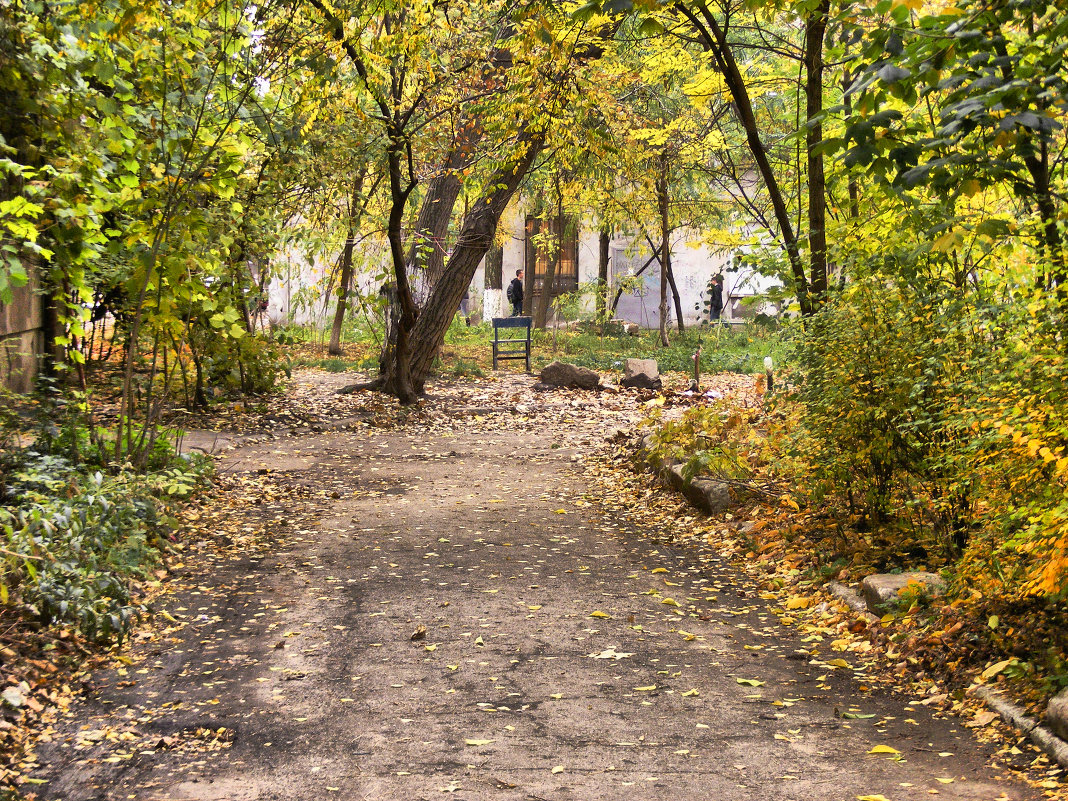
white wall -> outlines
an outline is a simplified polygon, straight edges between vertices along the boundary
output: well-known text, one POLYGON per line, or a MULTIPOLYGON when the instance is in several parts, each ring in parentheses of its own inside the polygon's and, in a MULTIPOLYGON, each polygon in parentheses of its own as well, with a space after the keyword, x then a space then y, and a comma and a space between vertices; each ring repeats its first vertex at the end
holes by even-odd
MULTIPOLYGON (((692 325, 703 319, 705 294, 709 280, 717 272, 725 276, 724 317, 728 319, 750 316, 760 310, 771 313, 774 308, 744 307, 738 301, 743 297, 761 293, 780 282, 745 269, 742 274, 731 273, 732 259, 730 252, 711 250, 694 231, 679 230, 672 237, 672 268, 678 290, 685 324, 692 325)), ((658 260, 642 272, 643 279, 639 288, 622 296, 617 307, 616 318, 648 328, 659 328, 660 278, 658 260)), ((643 266, 652 254, 649 244, 642 237, 633 248, 631 237, 617 236, 611 240, 609 270, 613 293, 621 278, 632 274, 643 266)), ((594 282, 598 278, 599 231, 585 225, 579 233, 579 285, 594 282)), ((517 215, 510 223, 510 234, 504 249, 503 275, 505 284, 513 278, 516 270, 525 267, 525 234, 522 215, 517 215)), ((669 322, 675 323, 674 299, 669 295, 669 322)), ((587 304, 592 311, 592 297, 587 304)))

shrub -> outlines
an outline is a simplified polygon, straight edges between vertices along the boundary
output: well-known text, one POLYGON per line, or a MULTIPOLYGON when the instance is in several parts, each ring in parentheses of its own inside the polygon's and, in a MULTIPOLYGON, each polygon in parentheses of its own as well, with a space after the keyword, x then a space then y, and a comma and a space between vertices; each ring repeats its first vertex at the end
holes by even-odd
POLYGON ((961 547, 967 528, 972 486, 946 454, 954 448, 957 431, 947 424, 947 416, 956 401, 964 368, 960 356, 973 347, 959 302, 951 296, 921 298, 913 288, 871 278, 851 285, 799 328, 792 359, 795 369, 787 399, 801 406, 800 426, 795 430, 794 445, 811 467, 812 489, 816 500, 843 499, 849 513, 866 525, 882 523, 901 511, 912 514, 916 523, 933 525, 946 548, 961 547))
POLYGON ((165 506, 170 500, 188 497, 206 475, 208 461, 193 462, 177 457, 167 436, 156 436, 148 462, 154 471, 138 475, 127 465, 110 474, 85 457, 102 453, 84 445, 92 439, 77 415, 59 419, 59 425, 43 416, 30 447, 0 450, 0 589, 0 603, 13 606, 44 624, 70 624, 88 638, 102 642, 119 641, 145 609, 131 597, 131 583, 159 561, 165 506))

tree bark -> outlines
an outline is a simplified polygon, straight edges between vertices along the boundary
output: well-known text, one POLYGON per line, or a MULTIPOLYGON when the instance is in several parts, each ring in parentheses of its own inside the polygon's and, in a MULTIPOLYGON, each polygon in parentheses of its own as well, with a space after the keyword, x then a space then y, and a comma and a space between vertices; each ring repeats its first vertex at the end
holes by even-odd
POLYGON ((558 269, 563 253, 564 231, 564 220, 562 208, 562 199, 559 176, 558 174, 554 179, 557 199, 557 206, 555 218, 555 229, 556 247, 555 254, 548 264, 542 284, 541 294, 539 295, 533 323, 536 328, 542 329, 546 328, 549 307, 553 297, 558 269))
POLYGON ((343 354, 340 341, 342 329, 348 305, 348 298, 353 278, 353 256, 356 234, 365 204, 360 205, 357 211, 367 170, 365 165, 358 172, 348 210, 347 236, 341 256, 341 273, 339 279, 337 307, 335 312, 328 351, 330 355, 339 356, 343 354))
POLYGON ((673 268, 669 258, 667 273, 667 277, 673 300, 675 311, 677 318, 677 326, 680 333, 684 332, 685 328, 680 294, 678 290, 673 272, 673 268))
POLYGON ((499 247, 492 247, 488 252, 486 256, 485 271, 485 280, 486 288, 500 290, 503 288, 503 248, 499 247))
POLYGON ((401 161, 407 145, 400 132, 391 132, 390 142, 387 148, 387 159, 391 196, 391 204, 387 227, 387 234, 393 266, 399 309, 396 340, 393 352, 396 367, 392 389, 401 404, 409 404, 417 401, 417 392, 414 387, 409 372, 410 337, 418 316, 407 275, 407 265, 403 245, 402 222, 407 201, 415 185, 411 180, 403 186, 401 161))
POLYGON ((432 287, 423 312, 419 315, 411 332, 408 365, 400 365, 400 349, 393 352, 390 359, 384 362, 382 375, 374 383, 375 387, 398 395, 403 366, 410 379, 411 389, 421 392, 464 292, 469 285, 480 262, 492 245, 499 220, 515 192, 544 146, 544 137, 541 133, 525 131, 520 134, 517 153, 514 159, 490 176, 482 196, 472 204, 460 230, 456 244, 439 281, 432 287))
POLYGON ((782 191, 770 163, 759 129, 745 82, 723 30, 706 6, 698 5, 696 14, 680 2, 673 7, 691 23, 705 49, 713 58, 731 95, 746 137, 748 147, 767 190, 780 231, 780 235, 791 266, 792 276, 802 313, 807 316, 813 311, 809 302, 809 284, 796 237, 782 191))
POLYGON ((595 304, 597 320, 605 321, 608 300, 609 280, 609 266, 611 231, 606 228, 602 228, 599 233, 598 279, 597 284, 595 304))
POLYGON ((810 309, 814 310, 827 294, 826 187, 823 155, 820 149, 822 143, 823 79, 824 63, 823 59, 824 41, 830 4, 829 0, 822 0, 806 19, 805 37, 806 105, 807 128, 806 141, 808 176, 809 277, 810 309))
POLYGON ((670 234, 668 180, 668 165, 666 155, 662 157, 661 170, 657 184, 658 201, 661 226, 659 323, 660 339, 662 347, 668 347, 670 343, 667 333, 668 291, 668 274, 670 267, 670 234))

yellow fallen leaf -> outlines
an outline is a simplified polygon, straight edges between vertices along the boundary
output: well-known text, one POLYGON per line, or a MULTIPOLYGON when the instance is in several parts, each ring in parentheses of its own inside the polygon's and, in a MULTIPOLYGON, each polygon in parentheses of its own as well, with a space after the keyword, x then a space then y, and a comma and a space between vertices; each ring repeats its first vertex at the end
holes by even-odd
POLYGON ((660 567, 652 570, 651 573, 654 574, 663 573, 667 573, 668 571, 666 568, 660 567))
POLYGON ((591 613, 590 612, 590 617, 602 619, 611 619, 611 615, 602 611, 597 610, 591 613))
POLYGON ((699 695, 699 691, 696 689, 692 689, 682 693, 682 697, 695 697, 699 695))
POLYGON ((856 797, 857 801, 891 801, 881 794, 876 794, 874 795, 865 795, 856 797))
POLYGON ((560 765, 552 767, 551 772, 553 774, 558 774, 564 772, 564 766, 560 765))
POLYGON ((810 598, 798 597, 794 597, 789 599, 785 605, 786 609, 792 610, 808 608, 811 602, 810 598))
POLYGON ((531 611, 537 611, 541 609, 543 605, 528 605, 528 609, 531 611))
POLYGON ((900 754, 900 751, 887 745, 875 745, 867 754, 889 754, 893 755, 900 754))
POLYGON ((996 663, 988 667, 982 672, 981 677, 982 681, 987 681, 1011 665, 1016 659, 1008 659, 996 663))
POLYGON ((661 600, 662 604, 674 607, 678 607, 679 606, 678 602, 673 599, 669 597, 667 597, 661 600))
POLYGON ((849 664, 846 660, 839 658, 830 660, 825 663, 829 666, 839 668, 850 668, 849 664))
POLYGON ((485 746, 495 741, 491 739, 465 739, 465 744, 468 746, 485 746))
POLYGON ((635 687, 632 689, 635 691, 645 692, 652 691, 656 690, 656 685, 651 685, 647 686, 635 687))
POLYGON ((459 666, 458 664, 454 665, 449 665, 445 666, 451 671, 455 671, 458 670, 459 666))
POLYGON ((952 778, 935 777, 936 781, 945 784, 949 784, 954 782, 954 779, 952 778))

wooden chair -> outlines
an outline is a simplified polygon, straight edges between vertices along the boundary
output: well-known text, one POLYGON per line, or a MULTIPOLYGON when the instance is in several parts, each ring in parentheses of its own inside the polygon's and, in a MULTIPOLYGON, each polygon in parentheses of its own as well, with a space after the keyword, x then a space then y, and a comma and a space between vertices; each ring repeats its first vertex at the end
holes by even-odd
POLYGON ((527 373, 531 372, 531 342, 532 316, 513 316, 511 317, 496 317, 492 319, 493 328, 492 353, 492 367, 496 371, 498 360, 507 360, 524 359, 527 373), (522 336, 505 336, 515 330, 522 336))

